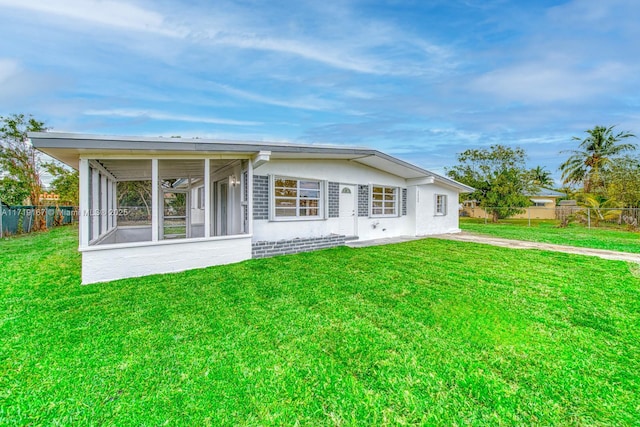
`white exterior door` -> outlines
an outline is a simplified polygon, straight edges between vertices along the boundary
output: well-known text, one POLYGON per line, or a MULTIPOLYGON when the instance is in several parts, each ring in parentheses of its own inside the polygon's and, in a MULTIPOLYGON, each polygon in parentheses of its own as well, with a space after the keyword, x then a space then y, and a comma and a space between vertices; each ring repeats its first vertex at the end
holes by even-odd
POLYGON ((356 207, 357 209, 357 191, 355 185, 340 184, 339 191, 339 233, 348 237, 357 236, 356 224, 357 216, 356 207))

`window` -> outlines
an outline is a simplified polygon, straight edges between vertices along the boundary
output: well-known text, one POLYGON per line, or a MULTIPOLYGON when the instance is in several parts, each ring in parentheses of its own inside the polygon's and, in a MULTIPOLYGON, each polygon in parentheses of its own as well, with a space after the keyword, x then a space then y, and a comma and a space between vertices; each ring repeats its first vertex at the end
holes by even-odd
POLYGON ((196 204, 197 209, 204 209, 204 202, 205 204, 204 195, 204 187, 198 187, 197 190, 197 206, 196 204))
POLYGON ((547 205, 543 202, 534 202, 533 206, 536 207, 544 207, 547 205))
POLYGON ((446 215, 447 213, 447 195, 439 195, 439 194, 434 197, 436 197, 435 204, 435 214, 438 215, 446 215))
POLYGON ((396 187, 372 186, 371 189, 371 216, 397 216, 397 196, 398 192, 396 187))
POLYGON ((275 218, 321 218, 321 182, 316 180, 308 180, 291 178, 277 177, 274 180, 274 206, 275 218))

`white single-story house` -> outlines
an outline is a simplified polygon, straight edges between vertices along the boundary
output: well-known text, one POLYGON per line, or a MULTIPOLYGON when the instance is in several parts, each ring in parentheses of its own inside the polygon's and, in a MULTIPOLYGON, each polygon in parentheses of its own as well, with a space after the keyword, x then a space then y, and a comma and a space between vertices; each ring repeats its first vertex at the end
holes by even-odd
POLYGON ((458 232, 458 194, 473 190, 467 186, 372 149, 325 145, 172 138, 105 136, 45 132, 29 134, 33 145, 41 151, 79 171, 80 183, 79 227, 82 258, 82 280, 85 284, 231 263, 249 259, 343 245, 345 241, 458 232), (147 222, 126 221, 127 209, 119 205, 118 188, 128 182, 146 183, 151 193, 147 222))

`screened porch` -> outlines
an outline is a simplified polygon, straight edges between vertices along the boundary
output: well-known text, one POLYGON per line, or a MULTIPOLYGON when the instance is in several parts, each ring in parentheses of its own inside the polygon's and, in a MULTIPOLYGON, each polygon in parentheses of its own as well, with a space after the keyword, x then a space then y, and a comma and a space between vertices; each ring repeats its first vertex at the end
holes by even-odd
POLYGON ((250 234, 250 202, 251 160, 238 158, 123 158, 103 157, 80 160, 81 213, 80 222, 80 248, 147 243, 167 244, 174 242, 220 238, 250 234))

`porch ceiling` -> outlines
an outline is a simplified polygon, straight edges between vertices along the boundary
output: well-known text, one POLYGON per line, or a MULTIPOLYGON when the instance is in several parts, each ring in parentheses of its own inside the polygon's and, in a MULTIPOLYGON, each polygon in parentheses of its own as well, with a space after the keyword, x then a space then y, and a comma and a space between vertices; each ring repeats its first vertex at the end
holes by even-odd
MULTIPOLYGON (((98 159, 97 161, 119 181, 125 181, 152 180, 152 164, 151 160, 141 159, 133 159, 129 160, 117 159, 98 159)), ((161 179, 196 178, 201 178, 204 174, 204 160, 187 160, 177 159, 175 160, 159 160, 158 164, 159 168, 159 175, 161 179)), ((210 160, 210 168, 212 173, 236 161, 237 160, 210 160)))

